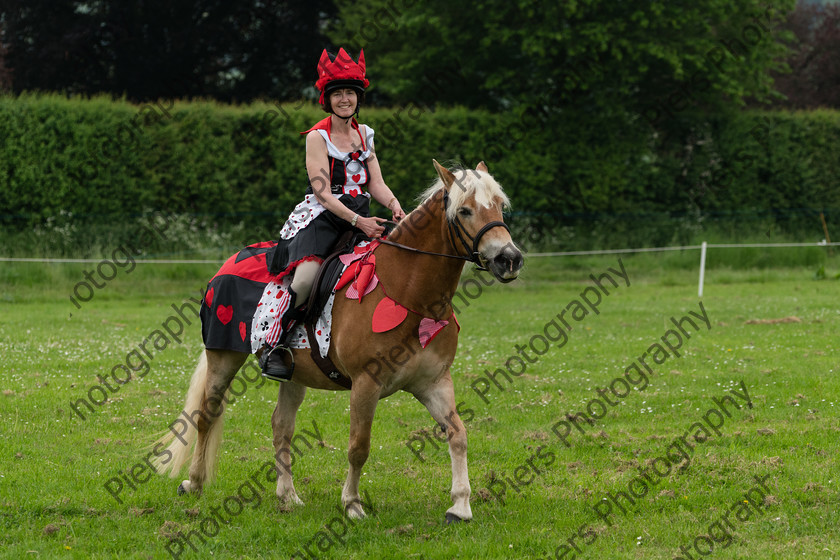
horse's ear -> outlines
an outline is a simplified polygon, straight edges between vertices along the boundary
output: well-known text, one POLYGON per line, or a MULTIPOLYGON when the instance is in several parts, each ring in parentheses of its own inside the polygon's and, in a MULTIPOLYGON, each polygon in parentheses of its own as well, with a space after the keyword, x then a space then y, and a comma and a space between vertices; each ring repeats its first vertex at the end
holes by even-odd
POLYGON ((487 167, 484 162, 485 161, 482 161, 477 164, 476 170, 479 171, 487 173, 489 172, 487 167))
POLYGON ((449 170, 440 165, 437 161, 433 159, 434 166, 438 174, 444 185, 445 190, 448 191, 453 183, 455 182, 456 178, 449 170))

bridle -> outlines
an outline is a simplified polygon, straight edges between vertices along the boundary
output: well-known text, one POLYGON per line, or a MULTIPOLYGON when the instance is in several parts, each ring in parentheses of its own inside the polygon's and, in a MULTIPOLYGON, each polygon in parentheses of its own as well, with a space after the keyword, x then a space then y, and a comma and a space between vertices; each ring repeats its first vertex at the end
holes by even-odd
MULTIPOLYGON (((480 254, 478 247, 484 234, 495 227, 502 227, 510 233, 509 226, 502 221, 491 221, 483 226, 474 237, 470 236, 457 214, 453 221, 447 220, 449 237, 453 247, 457 247, 454 240, 456 236, 469 256, 431 252, 422 250, 385 239, 379 239, 380 243, 416 253, 462 260, 474 263, 479 271, 487 271, 487 259, 480 254)), ((443 200, 444 204, 444 217, 449 205, 449 198, 448 193, 444 192, 443 200)))

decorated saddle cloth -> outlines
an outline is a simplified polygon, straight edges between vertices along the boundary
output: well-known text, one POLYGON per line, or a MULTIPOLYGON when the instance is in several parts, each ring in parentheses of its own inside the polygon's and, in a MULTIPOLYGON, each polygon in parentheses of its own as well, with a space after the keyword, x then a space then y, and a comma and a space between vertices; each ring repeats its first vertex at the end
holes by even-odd
MULTIPOLYGON (((262 242, 247 247, 230 257, 210 281, 200 311, 203 341, 206 348, 238 351, 246 353, 256 352, 260 346, 252 350, 253 327, 258 306, 268 286, 272 284, 276 276, 269 274, 266 262, 266 255, 276 246, 276 242, 262 242)), ((320 329, 328 334, 323 341, 328 350, 328 337, 332 306, 330 301, 319 321, 325 321, 326 329, 320 329)), ((306 338, 304 329, 300 328, 293 338, 298 347, 310 348, 309 342, 306 338)))
MULTIPOLYGON (((289 276, 279 279, 269 273, 266 264, 266 253, 275 246, 276 242, 264 242, 247 247, 231 257, 210 281, 201 308, 202 333, 205 347, 255 353, 261 348, 269 331, 279 315, 274 303, 280 301, 290 282, 289 276)), ((339 257, 341 273, 314 324, 315 341, 309 340, 304 325, 298 325, 288 339, 289 347, 310 349, 316 343, 322 357, 326 357, 329 349, 333 306, 336 293, 347 286, 344 297, 360 301, 380 284, 375 268, 375 249, 379 242, 360 242, 352 251, 339 257)), ((371 327, 374 333, 386 332, 400 325, 412 311, 389 297, 387 293, 374 310, 371 327)), ((425 348, 451 321, 421 317, 417 335, 421 346, 425 348)), ((453 313, 451 320, 460 328, 453 313)))

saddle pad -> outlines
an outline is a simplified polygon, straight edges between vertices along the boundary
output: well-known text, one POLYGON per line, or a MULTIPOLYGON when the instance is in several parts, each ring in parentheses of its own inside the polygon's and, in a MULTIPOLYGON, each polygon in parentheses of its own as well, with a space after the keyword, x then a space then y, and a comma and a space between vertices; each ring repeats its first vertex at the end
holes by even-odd
MULTIPOLYGON (((336 285, 347 266, 341 257, 327 259, 322 266, 310 297, 306 320, 314 323, 314 331, 321 357, 327 357, 330 343, 332 311, 336 289, 336 285)), ((264 287, 254 309, 249 351, 254 354, 264 346, 266 336, 278 317, 272 311, 272 306, 256 305, 261 302, 276 300, 278 291, 287 291, 291 278, 285 275, 278 283, 273 277, 264 287)), ((295 327, 288 340, 289 346, 293 348, 310 349, 313 343, 307 335, 304 324, 295 327)), ((365 240, 354 247, 349 253, 363 255, 368 249, 369 243, 365 240)))

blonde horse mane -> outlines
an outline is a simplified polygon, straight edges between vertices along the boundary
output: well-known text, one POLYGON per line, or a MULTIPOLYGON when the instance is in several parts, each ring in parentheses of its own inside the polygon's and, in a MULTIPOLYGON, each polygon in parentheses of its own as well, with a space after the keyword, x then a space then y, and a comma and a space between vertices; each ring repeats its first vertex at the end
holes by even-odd
MULTIPOLYGON (((495 204, 497 198, 501 200, 502 209, 507 209, 510 205, 509 199, 500 186, 489 173, 473 169, 467 169, 460 167, 456 167, 450 170, 456 178, 449 190, 449 197, 450 201, 447 210, 447 220, 454 221, 458 210, 471 195, 475 195, 475 202, 488 209, 495 204)), ((443 179, 438 178, 434 183, 419 195, 418 199, 421 204, 433 196, 444 187, 443 179)))

